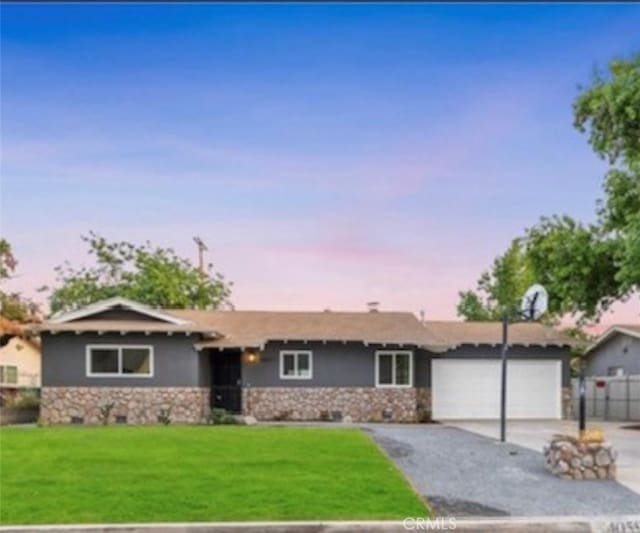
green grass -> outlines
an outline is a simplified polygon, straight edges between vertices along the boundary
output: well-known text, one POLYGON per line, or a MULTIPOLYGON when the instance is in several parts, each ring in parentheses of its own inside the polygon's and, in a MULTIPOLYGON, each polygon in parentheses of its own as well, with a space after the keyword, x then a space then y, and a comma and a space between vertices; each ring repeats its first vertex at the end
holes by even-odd
POLYGON ((241 427, 172 426, 168 427, 105 427, 5 428, 0 431, 0 524, 262 520, 357 519, 400 519, 407 516, 428 516, 428 511, 400 473, 365 433, 355 430, 267 427, 241 427))

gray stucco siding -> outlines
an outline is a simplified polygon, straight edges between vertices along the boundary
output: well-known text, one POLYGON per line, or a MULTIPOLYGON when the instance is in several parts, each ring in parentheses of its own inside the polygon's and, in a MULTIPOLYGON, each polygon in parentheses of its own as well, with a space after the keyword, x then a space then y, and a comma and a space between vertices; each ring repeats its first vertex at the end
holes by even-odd
MULTIPOLYGON (((566 347, 549 346, 545 347, 539 346, 510 346, 508 350, 508 359, 556 360, 560 360, 562 364, 562 381, 563 387, 569 387, 571 378, 570 373, 570 364, 571 356, 570 349, 566 347)), ((501 346, 496 346, 482 345, 478 346, 472 345, 462 345, 455 349, 441 354, 434 354, 430 357, 434 359, 442 358, 449 359, 499 359, 501 356, 501 346)), ((431 386, 430 363, 427 370, 428 375, 427 379, 429 386, 431 386)))
MULTIPOLYGON (((42 333, 42 386, 109 386, 156 387, 160 386, 181 387, 208 387, 211 382, 211 358, 216 356, 217 350, 196 351, 194 345, 197 335, 155 333, 150 335, 135 333, 123 335, 116 333, 84 333, 80 335, 73 333, 42 333), (154 350, 154 375, 148 378, 118 377, 87 377, 86 372, 86 347, 90 344, 116 344, 152 345, 154 350)), ((365 345, 361 343, 315 342, 268 342, 258 364, 242 364, 242 382, 244 386, 267 387, 375 387, 375 355, 377 350, 408 350, 413 352, 413 385, 417 387, 431 387, 431 358, 500 358, 500 347, 466 345, 440 355, 412 347, 365 345), (280 379, 280 353, 282 349, 312 351, 313 365, 312 379, 280 379)), ((528 347, 516 346, 509 349, 509 357, 513 359, 557 359, 562 361, 564 387, 570 384, 570 353, 568 348, 550 347, 528 347)))
POLYGON ((43 333, 41 338, 42 342, 42 383, 43 387, 60 386, 71 386, 156 387, 162 386, 179 387, 192 387, 205 386, 209 383, 208 368, 208 358, 194 349, 195 335, 175 334, 169 337, 166 333, 158 334, 131 333, 123 335, 116 333, 106 333, 102 335, 95 333, 85 333, 78 335, 74 333, 59 333, 55 335, 43 333), (152 377, 87 377, 86 372, 86 349, 89 344, 140 345, 153 345, 154 361, 154 373, 152 377))
POLYGON ((587 376, 607 376, 610 368, 615 367, 622 367, 627 375, 640 375, 640 339, 635 338, 624 334, 616 334, 589 354, 585 372, 587 376))
MULTIPOLYGON (((417 352, 410 347, 398 347, 365 345, 360 343, 345 343, 329 342, 325 344, 320 342, 269 342, 261 355, 260 363, 254 364, 243 363, 242 378, 243 386, 268 387, 375 387, 375 353, 379 350, 404 350, 417 352), (313 366, 311 379, 280 379, 280 350, 291 350, 312 351, 313 366)), ((416 367, 414 363, 414 382, 416 374, 416 367)))
POLYGON ((426 388, 430 387, 430 374, 431 360, 434 354, 422 349, 418 349, 414 351, 414 385, 417 387, 421 387, 426 388))

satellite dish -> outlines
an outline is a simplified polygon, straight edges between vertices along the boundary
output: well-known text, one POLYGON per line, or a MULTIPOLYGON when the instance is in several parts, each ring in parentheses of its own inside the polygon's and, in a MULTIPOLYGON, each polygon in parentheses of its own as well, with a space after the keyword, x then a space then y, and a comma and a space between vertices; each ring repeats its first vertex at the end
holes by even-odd
POLYGON ((548 307, 548 294, 545 288, 538 284, 534 284, 528 289, 523 297, 521 305, 521 313, 529 320, 538 320, 546 311, 548 307))

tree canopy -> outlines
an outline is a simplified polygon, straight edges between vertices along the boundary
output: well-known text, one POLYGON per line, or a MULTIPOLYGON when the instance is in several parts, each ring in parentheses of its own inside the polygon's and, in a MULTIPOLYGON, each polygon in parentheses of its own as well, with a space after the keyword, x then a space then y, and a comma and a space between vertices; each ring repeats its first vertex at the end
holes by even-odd
POLYGON ((535 280, 521 240, 516 238, 503 255, 495 259, 491 269, 482 273, 477 283, 476 291, 463 291, 459 293, 460 299, 457 308, 458 314, 467 320, 482 321, 489 321, 500 320, 504 312, 519 306, 521 298, 526 290, 535 280))
POLYGON ((58 285, 51 289, 50 306, 52 313, 72 310, 100 300, 116 296, 126 297, 156 307, 177 308, 214 309, 228 302, 232 284, 226 281, 223 275, 215 271, 212 264, 208 264, 202 271, 187 259, 178 256, 173 249, 154 246, 149 242, 139 245, 123 241, 111 242, 94 232, 80 238, 88 245, 88 252, 96 261, 92 266, 76 268, 67 262, 55 268, 58 285))
MULTIPOLYGON (((4 317, 10 320, 21 323, 27 323, 39 319, 40 309, 37 303, 23 297, 19 292, 8 292, 0 288, 0 314, 4 317)), ((2 238, 0 241, 0 282, 3 282, 11 278, 14 274, 19 263, 14 256, 12 247, 8 240, 2 238)))
MULTIPOLYGON (((587 135, 594 152, 609 163, 610 167, 604 178, 604 197, 596 203, 596 223, 585 224, 567 215, 543 216, 538 223, 527 230, 522 238, 521 269, 515 271, 522 283, 532 280, 543 284, 550 293, 549 312, 551 316, 573 315, 581 322, 596 320, 616 301, 629 298, 640 289, 640 52, 629 59, 611 60, 607 71, 596 73, 590 85, 582 88, 573 105, 574 127, 587 135)), ((491 295, 522 290, 513 279, 514 271, 504 271, 494 268, 512 252, 513 243, 506 254, 496 260, 491 275, 482 274, 476 291, 461 292, 458 313, 467 319, 496 319, 496 303, 502 302, 491 295), (492 282, 487 292, 487 278, 492 282)))

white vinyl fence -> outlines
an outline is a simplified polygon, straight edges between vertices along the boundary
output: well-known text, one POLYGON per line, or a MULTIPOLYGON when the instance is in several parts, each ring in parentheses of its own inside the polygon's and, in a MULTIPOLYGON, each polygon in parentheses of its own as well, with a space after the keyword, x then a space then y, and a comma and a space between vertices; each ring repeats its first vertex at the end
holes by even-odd
MULTIPOLYGON (((606 420, 627 421, 640 421, 640 375, 618 377, 586 377, 586 417, 595 418, 606 420)), ((572 379, 574 413, 577 418, 579 411, 579 379, 572 379)))

